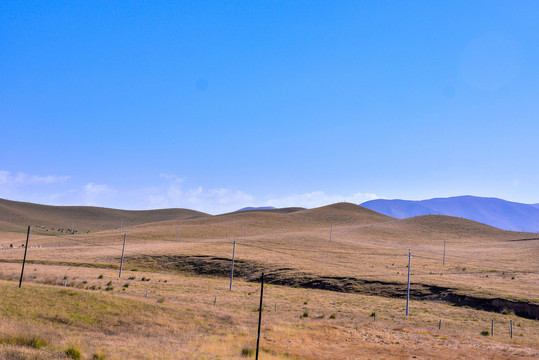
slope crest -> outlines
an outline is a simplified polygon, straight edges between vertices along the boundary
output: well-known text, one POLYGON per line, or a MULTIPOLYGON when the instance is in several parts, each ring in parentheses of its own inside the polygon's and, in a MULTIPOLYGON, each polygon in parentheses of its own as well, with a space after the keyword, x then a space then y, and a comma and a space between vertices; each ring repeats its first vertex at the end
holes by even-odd
POLYGON ((123 210, 86 206, 54 206, 37 204, 0 199, 0 217, 4 224, 10 224, 18 226, 25 226, 29 225, 42 227, 47 229, 70 228, 74 222, 76 231, 96 231, 117 228, 122 220, 124 225, 137 225, 152 222, 196 218, 210 216, 207 214, 192 210, 182 209, 140 210, 123 210))
POLYGON ((356 204, 343 202, 316 208, 303 210, 292 213, 290 216, 298 218, 307 219, 312 222, 322 223, 351 224, 372 224, 394 220, 394 218, 379 213, 356 204))

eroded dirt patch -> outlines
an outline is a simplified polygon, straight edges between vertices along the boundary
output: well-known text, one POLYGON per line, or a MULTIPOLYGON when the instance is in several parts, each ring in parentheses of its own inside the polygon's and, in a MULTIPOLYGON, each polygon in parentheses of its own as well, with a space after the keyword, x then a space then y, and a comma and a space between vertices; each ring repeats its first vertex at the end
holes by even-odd
MULTIPOLYGON (((258 282, 263 271, 265 275, 265 283, 292 287, 316 289, 350 293, 357 293, 394 298, 406 298, 407 287, 405 283, 379 281, 352 277, 322 276, 301 271, 296 269, 279 267, 273 265, 255 261, 235 260, 234 277, 239 277, 251 282, 258 282)), ((499 298, 483 298, 459 293, 457 289, 418 283, 411 283, 410 298, 417 300, 440 301, 449 303, 459 306, 465 306, 482 310, 495 312, 510 311, 519 316, 531 319, 539 319, 539 306, 532 303, 499 298)), ((160 270, 186 272, 195 274, 219 276, 226 277, 230 276, 231 266, 231 259, 201 255, 193 256, 187 255, 142 255, 128 258, 129 264, 146 270, 160 270)))

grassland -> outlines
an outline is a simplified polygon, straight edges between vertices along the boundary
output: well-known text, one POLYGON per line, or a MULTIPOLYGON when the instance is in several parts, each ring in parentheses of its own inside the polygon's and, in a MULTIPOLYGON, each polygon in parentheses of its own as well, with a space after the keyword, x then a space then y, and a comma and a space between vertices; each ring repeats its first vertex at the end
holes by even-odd
MULTIPOLYGON (((118 276, 123 237, 117 228, 70 235, 46 232, 33 222, 23 285, 17 288, 24 248, 0 249, 1 326, 0 357, 7 359, 44 359, 67 358, 66 351, 70 348, 80 350, 83 359, 239 359, 249 355, 256 344, 260 271, 274 281, 265 287, 260 359, 399 359, 406 358, 471 359, 530 359, 539 357, 539 326, 537 319, 518 316, 510 309, 486 311, 456 305, 438 294, 430 294, 424 289, 441 288, 469 298, 509 300, 535 307, 539 305, 538 268, 539 248, 536 234, 503 231, 467 220, 442 216, 428 216, 397 220, 351 204, 336 204, 323 208, 282 212, 254 211, 221 215, 145 221, 141 217, 136 225, 126 225, 127 240, 122 278, 118 276), (412 252, 412 296, 410 317, 404 315, 408 249, 412 252), (237 243, 233 290, 229 291, 228 272, 234 239, 237 243), (320 284, 331 280, 342 286, 334 291, 320 290, 320 284), (494 336, 484 336, 480 333, 490 330, 494 320, 494 336), (446 264, 442 265, 444 241, 446 245, 446 264), (509 321, 514 323, 512 340, 509 331, 509 321)), ((0 233, 0 247, 19 246, 25 239, 24 226, 4 220, 0 233)), ((47 214, 51 228, 70 221, 47 214)), ((108 218, 109 224, 117 224, 116 218, 108 218)))

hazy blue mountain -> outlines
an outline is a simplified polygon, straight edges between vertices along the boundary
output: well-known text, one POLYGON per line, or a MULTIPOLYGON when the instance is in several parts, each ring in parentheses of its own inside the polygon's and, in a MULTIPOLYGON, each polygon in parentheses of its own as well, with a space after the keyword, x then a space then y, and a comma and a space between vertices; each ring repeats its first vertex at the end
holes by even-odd
POLYGON ((489 198, 469 196, 457 196, 459 197, 441 198, 437 198, 426 200, 417 201, 399 200, 385 200, 381 199, 368 201, 360 205, 370 209, 392 217, 403 218, 421 215, 437 214, 461 217, 476 221, 507 230, 536 232, 539 231, 539 203, 534 205, 512 202, 496 198, 489 198))
POLYGON ((241 211, 256 210, 264 210, 275 209, 275 207, 269 206, 265 207, 248 207, 242 208, 238 210, 236 210, 237 212, 241 211))

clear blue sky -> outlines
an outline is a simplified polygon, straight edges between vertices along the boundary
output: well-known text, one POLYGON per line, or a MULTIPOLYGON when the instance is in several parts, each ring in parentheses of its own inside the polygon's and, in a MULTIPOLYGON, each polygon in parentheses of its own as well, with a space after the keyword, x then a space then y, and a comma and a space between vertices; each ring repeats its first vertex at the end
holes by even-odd
POLYGON ((0 198, 54 204, 94 205, 132 209, 184 207, 215 213, 233 210, 245 206, 316 206, 344 200, 360 203, 373 198, 420 199, 458 195, 492 196, 527 203, 539 203, 539 1, 274 1, 258 2, 84 1, 0 2, 0 198))

